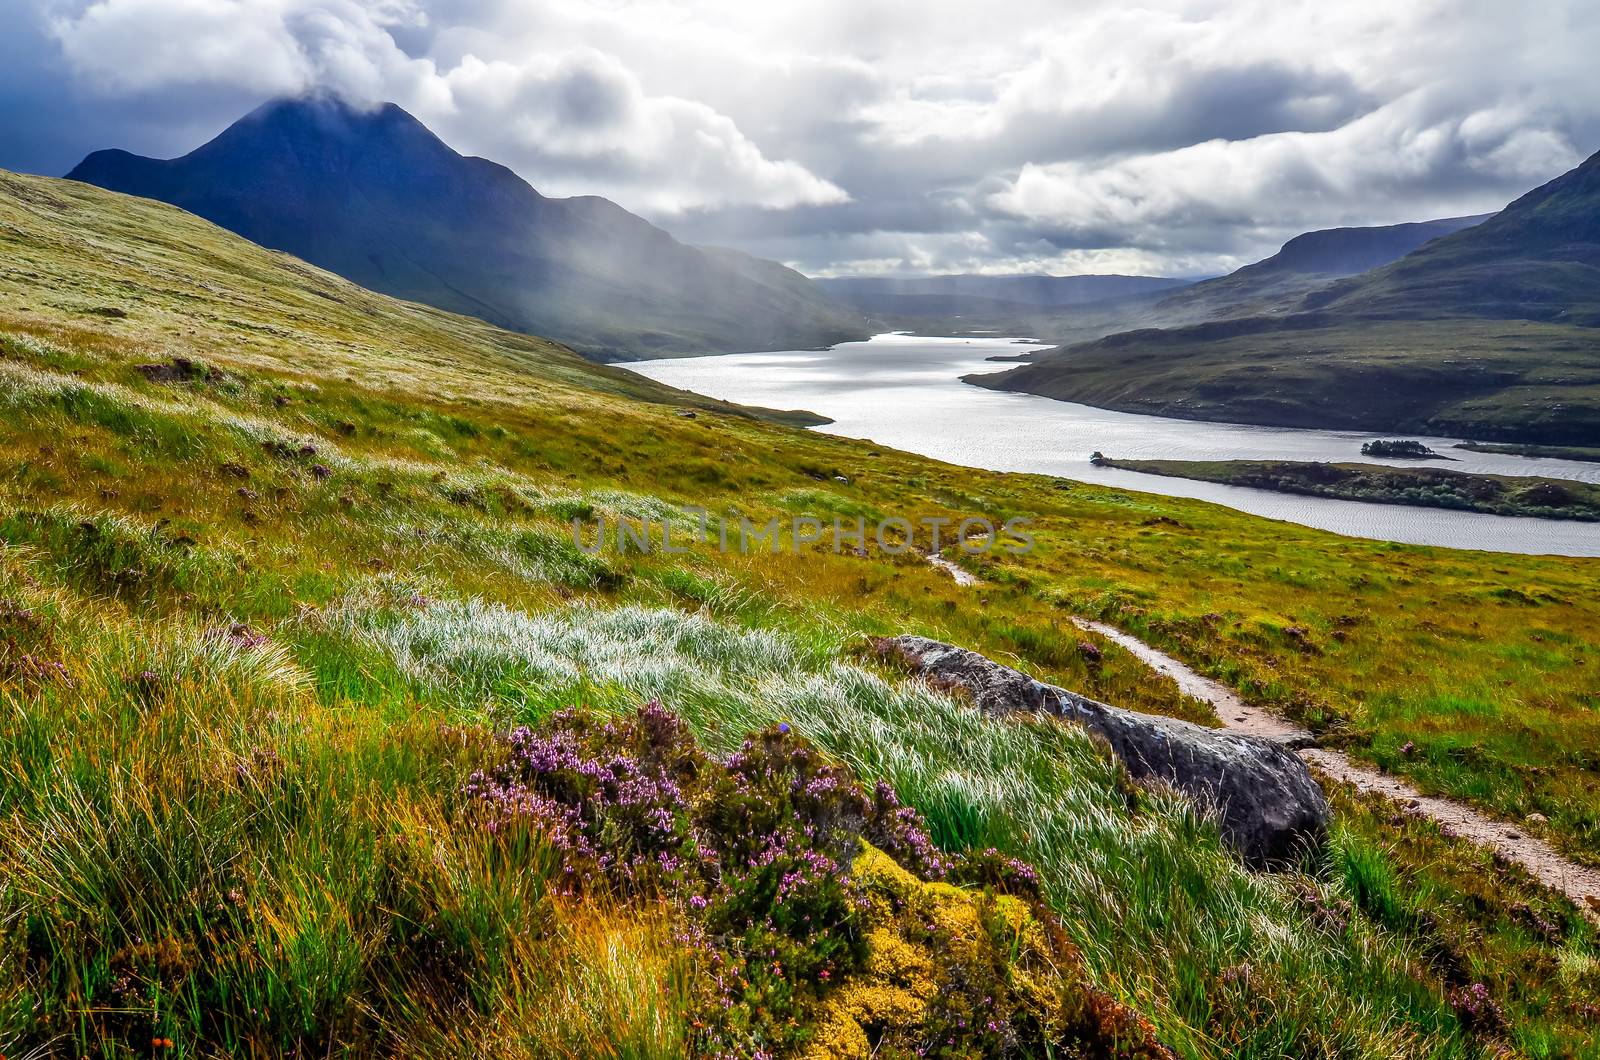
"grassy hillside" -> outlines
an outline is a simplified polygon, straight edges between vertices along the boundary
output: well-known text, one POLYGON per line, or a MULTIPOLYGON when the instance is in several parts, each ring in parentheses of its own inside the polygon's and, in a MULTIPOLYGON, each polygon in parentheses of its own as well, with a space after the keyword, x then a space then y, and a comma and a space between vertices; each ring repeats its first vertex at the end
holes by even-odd
POLYGON ((1290 318, 1229 321, 1167 331, 1130 332, 1043 355, 1008 373, 970 377, 977 385, 1032 393, 1126 411, 1217 421, 1442 435, 1558 445, 1591 445, 1600 439, 1600 330, 1526 321, 1372 321, 1355 323, 1309 314, 1290 318))
POLYGON ((166 207, 55 181, 5 175, 0 191, 0 1054, 41 1055, 631 1056, 864 1055, 1160 1055, 1158 1041, 1181 1057, 1593 1055, 1600 941, 1573 908, 1395 809, 1347 801, 1329 846, 1291 874, 1249 875, 1222 848, 1213 826, 1168 793, 1137 790, 1081 733, 1050 723, 1000 723, 867 660, 866 635, 918 631, 960 642, 1116 704, 1203 718, 1207 712, 1118 649, 1074 630, 1074 613, 1115 621, 1385 766, 1539 829, 1578 857, 1600 862, 1598 563, 1381 546, 1253 519, 1210 505, 953 467, 716 408, 482 324, 379 298, 166 207), (967 590, 915 557, 785 543, 774 553, 586 554, 570 540, 568 519, 671 517, 680 503, 751 516, 1030 516, 1039 544, 1027 557, 957 558, 985 580, 967 590), (782 833, 792 847, 751 852, 748 837, 782 833))
POLYGON ((1600 153, 1577 168, 1524 195, 1488 221, 1433 242, 1393 264, 1333 286, 1307 299, 1306 308, 1356 317, 1443 319, 1474 317, 1566 323, 1589 328, 1600 327, 1600 153))
MULTIPOLYGON (((1524 196, 1487 221, 1430 241, 1394 263, 1312 291, 1296 301, 1291 286, 1275 304, 1253 308, 1254 316, 1182 327, 1158 318, 1155 330, 1131 331, 1045 354, 1020 370, 978 381, 980 385, 1034 393, 1128 411, 1260 424, 1454 434, 1492 440, 1589 447, 1600 441, 1600 209, 1600 154, 1578 168, 1524 196)), ((1203 285, 1174 299, 1206 297, 1203 285)))

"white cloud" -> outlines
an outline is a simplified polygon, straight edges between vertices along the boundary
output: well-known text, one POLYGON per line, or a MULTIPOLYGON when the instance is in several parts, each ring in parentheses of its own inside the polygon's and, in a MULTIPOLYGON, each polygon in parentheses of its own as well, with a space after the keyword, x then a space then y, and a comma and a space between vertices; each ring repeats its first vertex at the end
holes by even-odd
POLYGON ((847 202, 845 191, 794 162, 770 160, 728 118, 703 103, 678 97, 646 95, 638 77, 613 57, 588 49, 532 57, 520 64, 499 60, 487 62, 470 55, 437 78, 438 94, 418 108, 420 116, 431 119, 457 145, 492 156, 526 172, 550 174, 545 190, 621 194, 635 207, 666 215, 742 201, 773 209, 847 202))
POLYGON ((50 20, 78 86, 98 87, 108 106, 136 92, 155 112, 215 115, 220 101, 317 89, 405 104, 457 147, 508 163, 545 191, 601 193, 661 219, 686 238, 731 243, 824 270, 892 261, 902 267, 998 269, 1097 265, 1192 273, 1262 256, 1297 232, 1328 225, 1381 223, 1493 209, 1600 147, 1600 87, 1591 70, 1600 39, 1590 0, 1550 0, 1522 6, 1487 0, 1142 0, 987 0, 382 0, 31 0, 50 20))
POLYGON ((726 116, 700 100, 646 93, 637 75, 616 59, 592 48, 536 52, 514 61, 465 53, 446 68, 430 57, 412 58, 397 44, 396 31, 424 29, 431 21, 422 6, 397 0, 98 0, 77 13, 54 18, 52 29, 76 72, 104 91, 153 93, 220 85, 274 96, 323 91, 366 105, 389 99, 411 108, 454 145, 510 164, 546 192, 610 194, 631 207, 662 215, 745 203, 771 209, 846 202, 848 194, 795 161, 770 158, 726 116))
POLYGON ((1312 216, 1322 225, 1392 223, 1503 206, 1504 202, 1485 203, 1483 184, 1521 188, 1575 166, 1584 156, 1554 130, 1528 125, 1528 114, 1513 122, 1505 113, 1475 113, 1428 123, 1417 114, 1415 100, 1408 99, 1326 133, 1280 133, 1236 141, 1214 140, 1171 151, 1139 155, 1099 164, 1076 162, 1026 166, 987 201, 997 210, 1011 217, 1071 230, 1115 230, 1146 244, 1192 239, 1189 228, 1255 227, 1276 233, 1300 230, 1312 216))

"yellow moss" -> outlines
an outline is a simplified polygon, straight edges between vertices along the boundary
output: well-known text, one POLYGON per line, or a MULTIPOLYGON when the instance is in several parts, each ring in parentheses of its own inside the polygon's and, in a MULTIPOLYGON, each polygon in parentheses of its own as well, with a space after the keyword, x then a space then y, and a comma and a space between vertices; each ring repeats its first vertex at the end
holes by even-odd
MULTIPOLYGON (((872 902, 865 969, 835 990, 819 1011, 815 1033, 803 1055, 804 1060, 838 1060, 871 1057, 873 1036, 868 1032, 919 1027, 929 1003, 940 991, 939 972, 943 965, 976 961, 994 944, 980 911, 981 897, 945 883, 924 883, 871 845, 864 845, 851 873, 865 885, 872 902), (908 926, 931 924, 941 947, 936 954, 924 930, 908 938, 908 926)), ((1043 935, 1024 903, 1006 898, 1006 924, 1017 923, 1016 934, 1043 940, 1043 935)))
POLYGON ((886 897, 907 902, 924 884, 877 847, 864 843, 862 849, 853 862, 851 873, 868 888, 870 895, 875 899, 886 897))
POLYGON ((831 991, 812 1018, 813 1035, 799 1055, 802 1060, 868 1060, 883 1043, 921 1041, 937 1026, 938 1013, 930 1010, 944 993, 972 990, 971 972, 987 969, 999 978, 981 991, 999 990, 993 997, 967 997, 966 1019, 1013 1018, 1024 1012, 1050 1036, 1066 1039, 1085 1031, 1117 1043, 1120 1056, 1169 1057, 1142 1021, 1098 992, 1088 982, 1074 952, 1055 938, 1026 901, 919 880, 881 851, 864 844, 851 873, 866 889, 869 902, 865 966, 831 991))

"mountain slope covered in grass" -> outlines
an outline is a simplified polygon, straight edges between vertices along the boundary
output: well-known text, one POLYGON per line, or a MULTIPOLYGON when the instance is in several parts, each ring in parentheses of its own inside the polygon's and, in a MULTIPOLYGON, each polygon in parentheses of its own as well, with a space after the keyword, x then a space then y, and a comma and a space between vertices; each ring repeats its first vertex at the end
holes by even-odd
POLYGON ((1487 215, 1384 226, 1336 228, 1309 232, 1291 239, 1274 255, 1224 276, 1194 284, 1162 299, 1153 310, 1148 326, 1170 326, 1224 317, 1284 313, 1297 309, 1305 296, 1338 280, 1393 263, 1430 241, 1483 222, 1487 215))
POLYGON ((1582 446, 1600 443, 1600 173, 1600 154, 1578 168, 1522 197, 1491 219, 1428 242, 1399 261, 1313 291, 1274 316, 1245 317, 1175 328, 1129 331, 1043 354, 1020 369, 968 380, 983 386, 1028 392, 1124 410, 1191 418, 1277 425, 1433 433, 1503 441, 1582 446))
POLYGON ((1347 316, 1389 319, 1449 319, 1462 317, 1537 321, 1600 329, 1600 156, 1599 152, 1577 168, 1524 195, 1486 222, 1429 244, 1389 266, 1332 287, 1307 299, 1305 308, 1347 316))
POLYGON ((210 142, 180 159, 155 160, 112 149, 91 154, 69 178, 177 205, 265 246, 293 254, 374 290, 479 317, 506 328, 551 337, 600 358, 810 347, 867 335, 858 315, 831 300, 797 272, 735 252, 691 248, 604 198, 545 198, 503 165, 458 154, 393 103, 367 113, 329 99, 271 102, 239 121, 210 142))
POLYGON ((1592 697, 1600 570, 1594 562, 1473 555, 1351 541, 1191 502, 952 467, 680 396, 530 338, 372 294, 166 206, 71 183, 3 174, 0 191, 0 1054, 39 1055, 639 1056, 868 1056, 876 1044, 942 1056, 1461 1057, 1592 1052, 1600 941, 1572 906, 1394 808, 1346 798, 1328 847, 1277 876, 1245 872, 1198 809, 1165 791, 1138 788, 1083 732, 1051 721, 999 721, 868 659, 866 636, 915 631, 964 644, 1111 703, 1205 720, 1209 711, 1124 652, 1070 624, 1081 613, 1132 629, 1363 757, 1520 822, 1530 812, 1573 857, 1600 860, 1592 697), (731 555, 694 536, 681 504, 750 517, 1030 517, 1039 543, 1030 555, 952 556, 984 580, 965 589, 918 557, 796 543, 731 555), (672 519, 681 553, 580 549, 570 521, 672 519))

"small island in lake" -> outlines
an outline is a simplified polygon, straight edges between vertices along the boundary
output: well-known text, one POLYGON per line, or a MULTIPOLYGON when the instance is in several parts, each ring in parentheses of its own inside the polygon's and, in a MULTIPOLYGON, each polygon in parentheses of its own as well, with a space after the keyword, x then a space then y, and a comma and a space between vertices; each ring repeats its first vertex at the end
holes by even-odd
POLYGON ((1432 507, 1493 514, 1590 521, 1600 520, 1600 485, 1553 479, 1485 475, 1431 468, 1400 468, 1369 464, 1278 461, 1201 461, 1121 460, 1102 458, 1100 465, 1137 472, 1306 495, 1358 501, 1432 507))
POLYGON ((1362 455, 1384 458, 1426 459, 1450 459, 1420 442, 1412 440, 1376 440, 1362 444, 1361 449, 1362 455))

